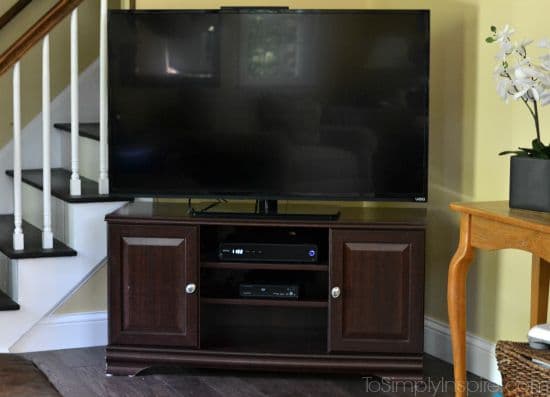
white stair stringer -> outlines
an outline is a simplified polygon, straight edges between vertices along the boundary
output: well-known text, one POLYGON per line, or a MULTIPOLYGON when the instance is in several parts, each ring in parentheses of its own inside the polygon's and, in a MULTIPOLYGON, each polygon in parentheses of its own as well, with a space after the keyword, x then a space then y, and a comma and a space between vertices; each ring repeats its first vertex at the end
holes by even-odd
POLYGON ((36 324, 73 290, 73 287, 89 274, 98 263, 93 264, 90 259, 80 255, 75 257, 49 258, 26 259, 14 261, 13 265, 17 268, 15 279, 17 286, 14 290, 16 296, 14 297, 21 307, 19 311, 5 312, 0 312, 0 321, 3 325, 0 331, 0 352, 4 353, 11 352, 11 347, 27 332, 36 324))
MULTIPOLYGON (((12 289, 13 297, 21 306, 20 311, 0 312, 0 352, 24 352, 27 344, 32 345, 32 341, 27 340, 32 336, 31 329, 64 302, 104 263, 107 251, 107 228, 104 219, 105 215, 123 206, 127 202, 87 203, 65 203, 58 199, 58 204, 62 206, 64 225, 60 231, 63 235, 55 236, 77 251, 77 256, 73 257, 25 259, 11 261, 12 289), (26 343, 16 344, 26 334, 26 343)), ((28 193, 40 194, 39 190, 31 188, 28 193)))

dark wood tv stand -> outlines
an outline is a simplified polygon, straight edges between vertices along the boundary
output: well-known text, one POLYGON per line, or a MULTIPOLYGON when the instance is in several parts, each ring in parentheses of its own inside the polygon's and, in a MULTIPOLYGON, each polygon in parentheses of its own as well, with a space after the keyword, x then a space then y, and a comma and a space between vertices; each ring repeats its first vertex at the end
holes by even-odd
MULTIPOLYGON (((398 378, 418 378, 422 372, 423 332, 425 209, 392 209, 342 208, 340 218, 334 221, 215 218, 188 217, 184 204, 136 202, 108 215, 109 339, 106 356, 108 375, 133 375, 148 367, 172 365, 250 370, 350 373, 398 378), (215 255, 219 242, 232 233, 285 233, 316 242, 320 250, 320 259, 316 264, 220 262, 215 255), (301 293, 298 300, 242 299, 238 293, 238 283, 252 280, 282 280, 299 284, 301 293)), ((310 205, 292 205, 299 212, 316 209, 310 205)))

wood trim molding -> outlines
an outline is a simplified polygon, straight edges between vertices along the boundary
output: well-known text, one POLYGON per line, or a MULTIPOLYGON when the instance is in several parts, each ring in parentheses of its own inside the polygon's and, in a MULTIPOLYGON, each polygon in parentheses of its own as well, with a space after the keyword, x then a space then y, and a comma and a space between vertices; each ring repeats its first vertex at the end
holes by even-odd
POLYGON ((7 72, 17 62, 33 47, 39 42, 68 15, 84 1, 82 0, 59 0, 56 4, 2 54, 0 56, 0 76, 7 72))
POLYGON ((26 6, 30 4, 32 0, 19 0, 11 7, 1 16, 0 17, 0 30, 3 28, 21 12, 26 6))

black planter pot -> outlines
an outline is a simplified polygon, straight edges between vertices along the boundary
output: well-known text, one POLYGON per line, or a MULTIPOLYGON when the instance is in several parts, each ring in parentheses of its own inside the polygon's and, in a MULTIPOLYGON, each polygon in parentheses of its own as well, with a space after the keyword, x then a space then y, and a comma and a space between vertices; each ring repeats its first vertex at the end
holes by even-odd
POLYGON ((511 158, 510 177, 510 197, 509 206, 512 208, 550 212, 550 160, 516 156, 511 158))

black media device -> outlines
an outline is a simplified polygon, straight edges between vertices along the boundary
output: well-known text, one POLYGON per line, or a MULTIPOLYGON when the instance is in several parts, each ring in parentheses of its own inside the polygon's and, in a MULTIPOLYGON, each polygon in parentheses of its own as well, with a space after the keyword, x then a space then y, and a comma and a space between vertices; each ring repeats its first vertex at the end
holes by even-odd
POLYGON ((239 284, 239 296, 245 298, 259 298, 282 299, 299 299, 299 285, 283 284, 256 284, 239 284))
POLYGON ((112 10, 109 19, 109 177, 111 192, 123 195, 258 200, 255 216, 277 213, 277 200, 295 199, 375 201, 427 201, 429 57, 430 15, 427 10, 308 10, 228 8, 223 10, 112 10))
POLYGON ((224 242, 219 245, 218 257, 222 261, 269 262, 302 263, 317 263, 319 253, 317 244, 276 243, 246 243, 224 242))

